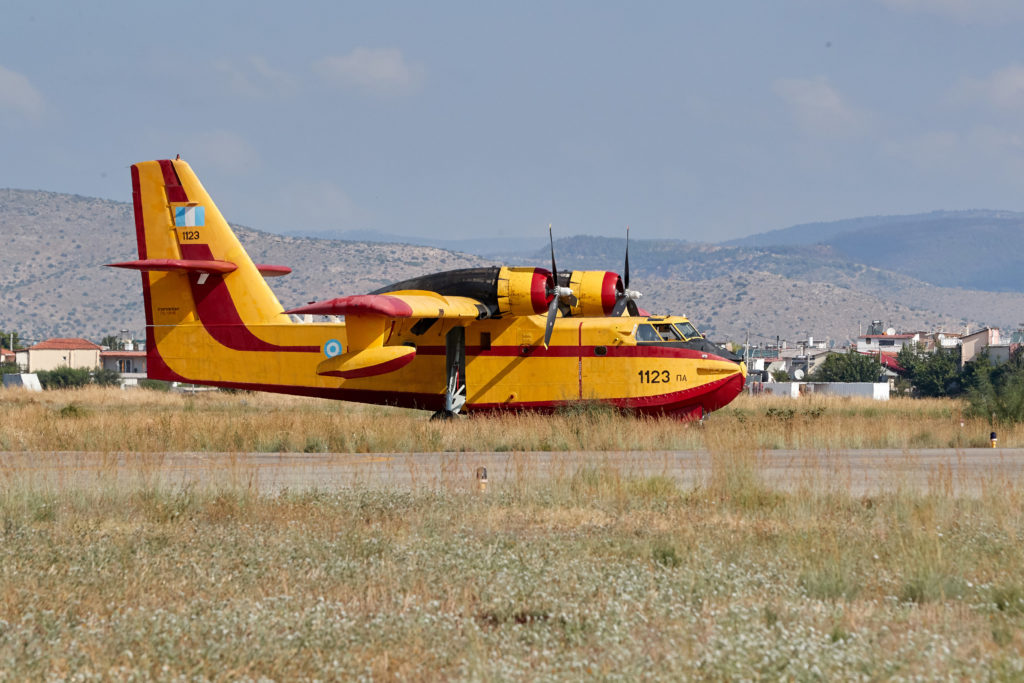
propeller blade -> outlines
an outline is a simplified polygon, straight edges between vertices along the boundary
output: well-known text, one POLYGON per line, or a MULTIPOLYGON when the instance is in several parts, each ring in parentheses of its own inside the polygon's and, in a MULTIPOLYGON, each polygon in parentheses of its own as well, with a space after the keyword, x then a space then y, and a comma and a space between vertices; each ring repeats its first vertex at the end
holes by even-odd
POLYGON ((625 257, 624 280, 624 288, 628 290, 629 286, 629 260, 628 256, 629 242, 629 226, 627 226, 625 257))
POLYGON ((555 284, 557 288, 558 285, 558 272, 557 267, 555 261, 555 253, 553 243, 553 233, 552 226, 549 222, 549 237, 551 249, 552 272, 555 279, 555 284))
POLYGON ((552 300, 549 306, 546 322, 544 338, 544 345, 545 349, 548 349, 559 307, 559 299, 557 294, 552 300))
POLYGON ((629 289, 629 259, 628 255, 629 247, 629 226, 627 226, 624 272, 622 278, 616 285, 617 294, 616 301, 610 314, 612 316, 617 317, 622 315, 624 310, 628 310, 629 316, 636 317, 640 315, 636 300, 641 296, 641 293, 629 289))
MULTIPOLYGON (((567 315, 571 309, 580 303, 570 287, 562 286, 555 258, 555 253, 553 241, 553 227, 549 223, 549 239, 551 247, 552 272, 551 279, 551 286, 547 293, 552 298, 549 304, 544 337, 544 347, 548 348, 554 325, 558 312, 562 311, 563 315, 567 315)), ((566 275, 567 282, 570 275, 566 275)))

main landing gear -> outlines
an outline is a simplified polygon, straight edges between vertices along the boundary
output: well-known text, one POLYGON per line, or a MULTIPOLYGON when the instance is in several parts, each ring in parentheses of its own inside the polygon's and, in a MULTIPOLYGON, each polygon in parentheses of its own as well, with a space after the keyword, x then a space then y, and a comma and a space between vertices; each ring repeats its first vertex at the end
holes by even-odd
POLYGON ((465 327, 455 327, 446 334, 446 367, 448 380, 445 395, 445 408, 432 414, 431 420, 450 420, 460 413, 467 400, 467 391, 465 379, 465 327))

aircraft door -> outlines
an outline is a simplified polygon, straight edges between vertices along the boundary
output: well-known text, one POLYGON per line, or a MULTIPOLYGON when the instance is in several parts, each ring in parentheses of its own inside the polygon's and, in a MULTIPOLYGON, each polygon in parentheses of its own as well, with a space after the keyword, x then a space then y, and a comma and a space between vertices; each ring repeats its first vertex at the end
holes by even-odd
POLYGON ((607 322, 599 319, 593 319, 583 322, 580 327, 579 360, 579 396, 581 400, 604 400, 618 398, 628 395, 628 373, 632 371, 631 366, 627 367, 630 360, 616 353, 619 348, 617 335, 609 329, 607 322))

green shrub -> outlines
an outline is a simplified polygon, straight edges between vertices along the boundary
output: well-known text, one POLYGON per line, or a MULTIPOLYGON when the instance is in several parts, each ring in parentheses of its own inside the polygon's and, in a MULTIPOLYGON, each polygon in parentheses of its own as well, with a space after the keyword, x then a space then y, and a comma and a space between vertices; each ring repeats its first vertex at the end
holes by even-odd
POLYGON ((1024 421, 1024 354, 1018 351, 1013 355, 1008 363, 993 365, 988 357, 984 354, 967 364, 964 370, 963 377, 967 398, 970 404, 970 415, 992 419, 996 422, 1011 423, 1024 421))
POLYGON ((93 375, 93 382, 101 386, 120 386, 120 375, 117 371, 110 369, 104 368, 96 371, 93 375))
POLYGON ((89 369, 81 368, 71 368, 66 366, 62 366, 50 371, 40 371, 36 373, 41 385, 45 389, 60 389, 82 387, 90 383, 91 378, 91 374, 89 369))
POLYGON ((818 382, 877 382, 881 374, 878 358, 861 354, 852 349, 847 353, 830 353, 821 364, 811 374, 809 379, 818 382))

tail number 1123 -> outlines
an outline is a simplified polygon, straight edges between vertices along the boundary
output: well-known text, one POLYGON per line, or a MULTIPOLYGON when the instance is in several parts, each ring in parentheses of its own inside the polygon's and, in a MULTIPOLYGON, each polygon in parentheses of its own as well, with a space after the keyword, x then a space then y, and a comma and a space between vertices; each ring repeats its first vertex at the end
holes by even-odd
POLYGON ((638 374, 641 384, 653 384, 670 383, 671 376, 668 370, 639 370, 638 374))

